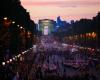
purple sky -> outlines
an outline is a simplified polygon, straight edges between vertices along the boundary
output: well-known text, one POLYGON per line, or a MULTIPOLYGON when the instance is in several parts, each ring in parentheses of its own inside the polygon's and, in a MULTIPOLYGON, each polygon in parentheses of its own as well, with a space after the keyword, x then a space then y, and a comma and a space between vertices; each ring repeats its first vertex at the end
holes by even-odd
POLYGON ((26 8, 29 13, 30 11, 30 15, 32 19, 36 22, 38 22, 39 19, 43 19, 47 18, 48 19, 56 19, 57 16, 61 16, 62 20, 64 20, 68 21, 72 19, 77 20, 79 20, 81 18, 92 18, 94 15, 95 17, 98 12, 99 10, 100 12, 100 0, 21 0, 22 4, 24 7, 25 8, 26 8))

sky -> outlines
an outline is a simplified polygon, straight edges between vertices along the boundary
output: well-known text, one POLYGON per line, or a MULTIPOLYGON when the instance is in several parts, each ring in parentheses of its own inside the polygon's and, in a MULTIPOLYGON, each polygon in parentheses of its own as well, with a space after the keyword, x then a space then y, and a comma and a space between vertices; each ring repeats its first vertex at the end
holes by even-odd
POLYGON ((59 16, 61 16, 61 19, 66 21, 73 20, 78 20, 82 18, 86 18, 90 19, 98 13, 99 10, 100 12, 100 0, 21 0, 21 3, 26 10, 27 8, 27 12, 31 13, 30 14, 31 19, 35 21, 37 24, 38 20, 43 19, 52 19, 57 20, 55 19, 59 16))

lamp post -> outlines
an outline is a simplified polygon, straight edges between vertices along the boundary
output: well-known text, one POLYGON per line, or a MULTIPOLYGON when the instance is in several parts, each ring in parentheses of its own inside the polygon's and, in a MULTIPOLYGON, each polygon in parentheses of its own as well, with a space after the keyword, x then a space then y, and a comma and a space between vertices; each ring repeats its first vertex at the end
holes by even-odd
POLYGON ((2 19, 6 20, 9 18, 5 17, 2 19))
POLYGON ((7 18, 9 17, 4 17, 3 20, 3 26, 8 27, 10 26, 11 22, 12 21, 7 18))

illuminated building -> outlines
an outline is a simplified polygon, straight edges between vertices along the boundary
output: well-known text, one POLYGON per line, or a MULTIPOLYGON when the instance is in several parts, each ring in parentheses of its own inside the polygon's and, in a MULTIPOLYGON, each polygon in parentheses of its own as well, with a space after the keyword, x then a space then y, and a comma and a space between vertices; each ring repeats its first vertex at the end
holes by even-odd
POLYGON ((43 20, 39 20, 39 31, 41 31, 43 35, 47 35, 51 34, 54 30, 55 25, 53 20, 47 19, 41 19, 43 20))

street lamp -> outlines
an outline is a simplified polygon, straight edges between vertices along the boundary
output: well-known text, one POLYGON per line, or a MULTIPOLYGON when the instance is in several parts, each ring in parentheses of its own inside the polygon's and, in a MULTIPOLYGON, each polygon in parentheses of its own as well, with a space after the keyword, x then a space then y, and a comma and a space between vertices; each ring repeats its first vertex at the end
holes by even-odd
POLYGON ((3 67, 5 64, 5 62, 2 62, 3 67))
POLYGON ((3 20, 3 26, 7 27, 10 26, 11 22, 11 20, 10 20, 6 17, 4 17, 3 20))
POLYGON ((2 19, 6 20, 9 18, 5 17, 2 19))
POLYGON ((12 59, 8 60, 11 62, 12 62, 12 59))
POLYGON ((15 57, 13 57, 13 60, 15 60, 15 57))
POLYGON ((12 24, 15 24, 15 21, 12 21, 12 24))
POLYGON ((22 25, 20 28, 21 29, 23 29, 22 25))
POLYGON ((21 25, 16 25, 19 27, 21 25))
POLYGON ((18 57, 18 58, 22 55, 20 54, 16 56, 18 57))
POLYGON ((10 61, 7 61, 8 64, 10 61))

